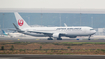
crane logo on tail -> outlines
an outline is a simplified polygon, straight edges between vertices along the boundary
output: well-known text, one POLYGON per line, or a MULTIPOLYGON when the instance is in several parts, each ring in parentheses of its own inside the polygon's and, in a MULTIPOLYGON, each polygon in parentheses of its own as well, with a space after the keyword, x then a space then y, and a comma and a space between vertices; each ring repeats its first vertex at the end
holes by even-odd
POLYGON ((18 21, 18 25, 21 26, 22 26, 24 22, 23 19, 19 19, 18 21))

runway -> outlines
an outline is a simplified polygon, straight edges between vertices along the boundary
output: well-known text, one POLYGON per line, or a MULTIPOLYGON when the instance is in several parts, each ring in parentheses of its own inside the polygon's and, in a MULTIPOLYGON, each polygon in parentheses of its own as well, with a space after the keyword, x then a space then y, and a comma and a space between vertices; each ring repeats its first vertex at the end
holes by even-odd
POLYGON ((95 38, 91 38, 91 40, 88 40, 88 38, 84 38, 81 40, 82 39, 78 40, 77 40, 73 38, 67 38, 65 37, 61 40, 57 40, 55 39, 51 40, 47 40, 48 37, 18 37, 14 38, 8 37, 0 37, 0 42, 105 42, 104 36, 103 38, 101 37, 97 39, 97 37, 95 38))
POLYGON ((30 55, 26 54, 26 55, 21 54, 15 55, 9 54, 11 55, 0 55, 0 59, 105 59, 105 55, 30 55))

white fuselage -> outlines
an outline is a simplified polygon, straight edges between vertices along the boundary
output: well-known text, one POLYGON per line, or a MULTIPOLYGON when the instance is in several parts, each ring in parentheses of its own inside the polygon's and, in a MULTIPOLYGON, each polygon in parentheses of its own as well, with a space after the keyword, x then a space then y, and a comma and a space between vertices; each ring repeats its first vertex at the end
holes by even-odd
POLYGON ((36 31, 39 32, 52 33, 57 33, 64 34, 70 36, 87 36, 95 34, 96 31, 92 28, 90 27, 30 27, 32 28, 28 28, 20 29, 27 32, 28 31, 34 31, 32 32, 36 31))

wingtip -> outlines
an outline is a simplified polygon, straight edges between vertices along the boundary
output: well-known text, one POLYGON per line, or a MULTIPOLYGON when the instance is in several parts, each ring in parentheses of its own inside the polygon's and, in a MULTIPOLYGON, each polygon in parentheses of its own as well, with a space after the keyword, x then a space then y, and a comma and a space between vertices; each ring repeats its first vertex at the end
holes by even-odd
POLYGON ((18 29, 16 25, 13 23, 14 27, 17 29, 18 29))

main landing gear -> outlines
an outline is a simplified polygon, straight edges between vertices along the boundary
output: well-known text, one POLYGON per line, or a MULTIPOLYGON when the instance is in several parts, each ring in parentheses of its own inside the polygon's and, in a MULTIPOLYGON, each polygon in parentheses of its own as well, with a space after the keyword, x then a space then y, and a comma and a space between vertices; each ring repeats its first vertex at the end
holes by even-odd
POLYGON ((91 36, 91 34, 88 39, 89 41, 91 36))
MULTIPOLYGON (((55 38, 58 40, 62 40, 61 36, 57 37, 59 38, 55 38)), ((53 40, 53 38, 49 37, 48 40, 53 40)))
POLYGON ((51 37, 46 40, 53 40, 51 37))
MULTIPOLYGON (((49 37, 51 38, 46 39, 49 40, 53 40, 53 38, 49 37)), ((62 40, 62 38, 57 38, 57 40, 62 40)))
POLYGON ((62 40, 62 38, 57 38, 57 40, 62 40))
POLYGON ((61 36, 59 35, 60 36, 56 39, 58 40, 62 40, 61 36))
MULTIPOLYGON (((48 38, 47 40, 54 40, 52 38, 48 38)), ((57 38, 57 40, 62 40, 62 38, 57 38)))

